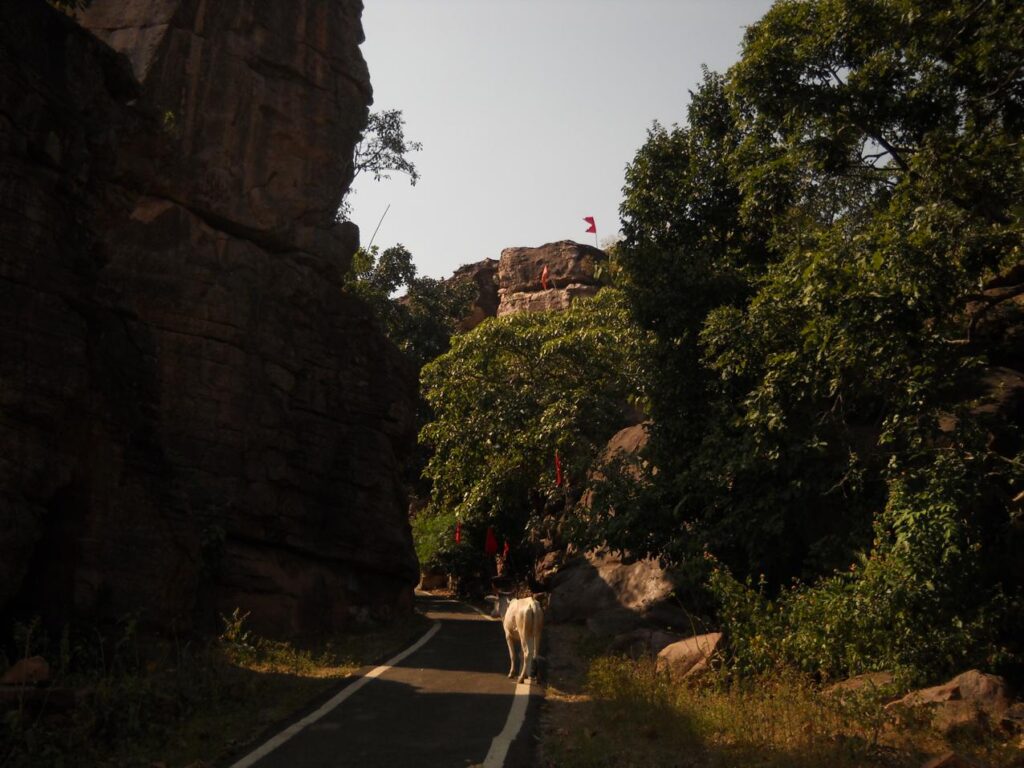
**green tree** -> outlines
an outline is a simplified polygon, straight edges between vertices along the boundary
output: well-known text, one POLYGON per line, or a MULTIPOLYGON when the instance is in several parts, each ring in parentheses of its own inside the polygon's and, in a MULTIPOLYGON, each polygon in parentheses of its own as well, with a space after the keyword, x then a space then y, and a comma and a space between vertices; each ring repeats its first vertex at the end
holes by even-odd
MULTIPOLYGON (((653 130, 628 171, 622 211, 628 238, 620 258, 637 318, 658 337, 659 364, 651 389, 652 411, 659 422, 654 447, 664 497, 673 510, 676 531, 658 546, 678 559, 707 550, 742 581, 766 575, 767 596, 778 595, 783 609, 782 638, 815 669, 838 674, 885 659, 922 670, 987 658, 994 629, 1021 619, 1010 610, 1021 586, 1012 568, 1009 507, 1023 479, 1018 424, 996 424, 977 400, 981 375, 1002 358, 975 335, 978 315, 1024 291, 1010 284, 998 297, 979 301, 979 287, 998 275, 1012 275, 1024 259, 1020 201, 1024 188, 1024 77, 1021 70, 1024 10, 1018 3, 903 0, 815 0, 779 3, 746 33, 742 59, 723 77, 706 75, 683 128, 653 130), (885 626, 900 626, 901 637, 884 656, 880 634, 885 626), (865 564, 842 578, 828 575, 859 561, 865 564), (795 575, 806 581, 794 591, 782 588, 795 575)), ((736 634, 756 637, 758 621, 735 620, 736 634)))
POLYGON ((546 506, 552 512, 565 512, 565 494, 555 488, 554 454, 558 451, 569 486, 581 489, 587 468, 610 436, 622 426, 626 405, 643 396, 647 340, 632 321, 620 292, 606 288, 593 299, 577 301, 565 312, 524 313, 486 321, 469 333, 456 337, 451 350, 426 366, 422 374, 423 391, 435 418, 423 428, 420 439, 433 450, 424 474, 434 483, 430 514, 448 519, 447 535, 457 518, 471 528, 492 524, 513 542, 522 542, 529 527, 541 525, 546 506))
POLYGON ((458 322, 468 314, 470 305, 476 296, 476 286, 470 281, 445 281, 419 276, 411 254, 401 243, 381 251, 377 246, 357 250, 345 281, 346 290, 364 300, 371 308, 386 334, 409 358, 418 369, 448 349, 450 339, 457 330, 458 322), (395 294, 404 288, 406 294, 396 298, 395 294))
POLYGON ((356 178, 362 172, 371 173, 375 180, 388 179, 393 171, 408 175, 411 185, 415 185, 419 178, 419 174, 414 164, 408 157, 409 153, 422 150, 422 143, 405 138, 405 123, 402 111, 396 109, 379 112, 371 112, 368 117, 367 126, 354 150, 354 169, 356 178))
MULTIPOLYGON (((375 181, 391 178, 391 174, 397 172, 407 176, 411 185, 415 186, 420 177, 417 167, 408 157, 410 153, 422 151, 422 143, 405 137, 405 120, 401 110, 395 109, 369 113, 367 124, 353 150, 353 182, 363 173, 371 173, 375 181)), ((351 212, 351 204, 346 200, 342 200, 337 215, 338 220, 346 220, 351 212)))

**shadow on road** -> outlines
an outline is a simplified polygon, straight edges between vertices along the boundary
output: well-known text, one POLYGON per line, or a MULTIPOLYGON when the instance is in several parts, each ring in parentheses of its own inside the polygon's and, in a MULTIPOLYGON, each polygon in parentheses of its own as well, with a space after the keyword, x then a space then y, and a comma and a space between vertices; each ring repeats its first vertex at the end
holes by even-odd
MULTIPOLYGON (((464 604, 445 599, 421 597, 416 600, 420 611, 441 622, 441 629, 423 646, 373 680, 255 764, 259 768, 325 768, 337 766, 467 766, 482 763, 494 739, 504 728, 514 699, 515 682, 506 678, 508 655, 500 622, 489 620, 464 604)), ((513 745, 506 766, 532 764, 532 740, 526 738, 513 745)), ((538 688, 530 698, 540 695, 538 688)))
POLYGON ((510 705, 508 693, 440 692, 425 689, 420 683, 379 678, 342 705, 261 760, 255 768, 332 768, 336 766, 417 767, 473 765, 483 762, 493 738, 503 727, 510 705))

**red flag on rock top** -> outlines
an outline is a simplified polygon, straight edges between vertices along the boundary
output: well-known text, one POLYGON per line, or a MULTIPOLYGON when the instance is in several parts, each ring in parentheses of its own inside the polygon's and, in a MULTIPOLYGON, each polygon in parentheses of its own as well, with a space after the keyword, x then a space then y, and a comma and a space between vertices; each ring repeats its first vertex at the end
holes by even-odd
POLYGON ((587 216, 582 219, 590 225, 586 231, 588 233, 597 233, 595 219, 593 216, 587 216))
POLYGON ((486 534, 485 545, 485 554, 492 556, 498 553, 498 543, 494 531, 492 527, 488 527, 486 534))

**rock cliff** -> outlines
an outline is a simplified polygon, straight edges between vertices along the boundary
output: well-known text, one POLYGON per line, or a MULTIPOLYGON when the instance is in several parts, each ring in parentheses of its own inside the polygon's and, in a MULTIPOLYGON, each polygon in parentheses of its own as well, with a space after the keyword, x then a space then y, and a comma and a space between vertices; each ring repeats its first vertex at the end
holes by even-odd
POLYGON ((575 298, 595 295, 600 286, 595 272, 597 264, 607 258, 605 253, 597 248, 570 241, 560 241, 533 248, 507 248, 502 251, 498 269, 500 303, 497 312, 498 316, 525 311, 561 310, 567 308, 575 298), (542 282, 541 278, 545 265, 548 269, 547 288, 542 282))
POLYGON ((566 309, 575 298, 592 296, 598 292, 601 283, 596 273, 597 266, 608 257, 604 252, 596 248, 571 241, 561 241, 536 247, 504 248, 499 261, 489 259, 460 267, 449 280, 474 280, 478 289, 478 296, 469 314, 460 324, 460 331, 470 331, 486 318, 516 313, 566 309), (545 265, 548 269, 547 288, 543 284, 541 278, 545 265))
POLYGON ((497 273, 498 262, 493 259, 486 259, 480 262, 462 266, 447 280, 450 282, 471 281, 476 285, 477 295, 470 309, 470 313, 459 324, 459 330, 465 332, 473 329, 485 319, 497 315, 499 304, 497 273))
POLYGON ((40 2, 0 7, 0 411, 0 615, 41 615, 52 624, 80 618, 106 620, 133 613, 157 627, 216 629, 218 615, 241 607, 256 630, 273 635, 312 633, 407 609, 418 574, 399 477, 400 462, 414 439, 415 372, 376 330, 365 306, 341 293, 340 279, 359 240, 356 228, 333 219, 351 177, 351 153, 372 96, 359 46, 360 1, 253 3, 236 0, 95 0, 77 24, 40 2))

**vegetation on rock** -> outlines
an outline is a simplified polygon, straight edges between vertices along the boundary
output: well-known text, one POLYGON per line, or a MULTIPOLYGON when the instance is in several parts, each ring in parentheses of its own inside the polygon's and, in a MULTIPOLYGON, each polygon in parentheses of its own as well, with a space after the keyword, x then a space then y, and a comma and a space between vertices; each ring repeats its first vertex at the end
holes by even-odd
MULTIPOLYGON (((415 186, 419 178, 419 171, 408 155, 422 150, 422 143, 405 137, 405 120, 401 110, 393 109, 380 112, 370 112, 358 143, 354 146, 352 163, 353 181, 362 173, 370 173, 376 181, 390 179, 393 172, 402 173, 408 177, 410 185, 415 186)), ((337 215, 338 219, 347 219, 351 212, 351 204, 346 200, 342 200, 337 215)), ((77 0, 64 0, 69 3, 77 0)))

